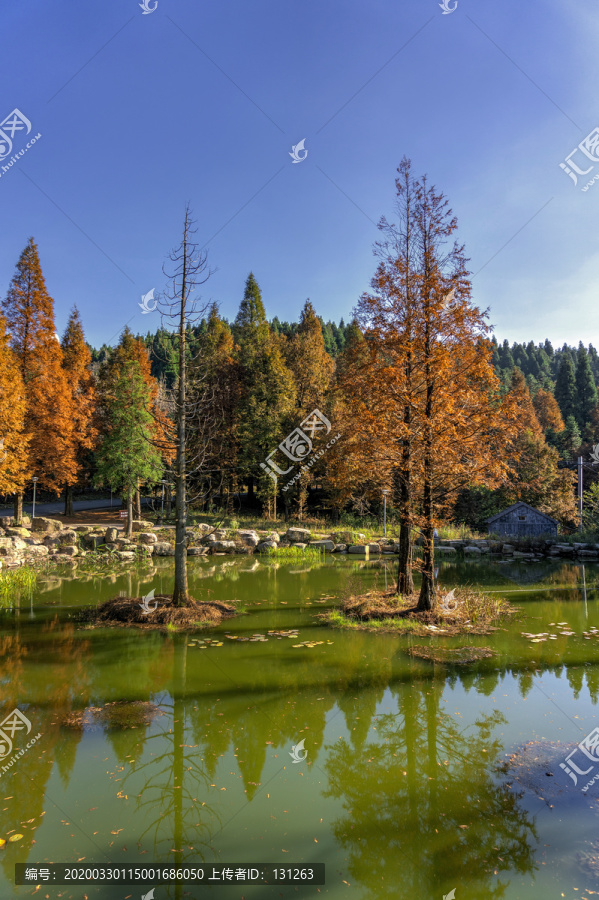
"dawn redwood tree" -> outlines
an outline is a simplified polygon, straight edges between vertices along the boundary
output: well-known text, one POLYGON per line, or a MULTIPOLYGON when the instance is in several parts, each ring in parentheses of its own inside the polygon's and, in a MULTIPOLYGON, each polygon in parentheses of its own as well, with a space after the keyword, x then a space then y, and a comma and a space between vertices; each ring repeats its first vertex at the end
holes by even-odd
POLYGON ((536 394, 533 401, 536 414, 539 422, 545 433, 558 434, 564 429, 564 422, 557 401, 552 393, 541 388, 536 394))
MULTIPOLYGON (((293 376, 295 384, 295 404, 288 423, 289 433, 315 409, 327 414, 328 393, 335 366, 332 358, 326 350, 322 327, 311 303, 308 299, 304 305, 296 332, 284 347, 286 363, 293 376)), ((315 472, 301 470, 301 476, 297 483, 297 499, 299 517, 301 521, 307 496, 309 483, 315 472)), ((290 497, 289 493, 284 493, 287 520, 290 497)), ((326 459, 315 467, 316 471, 327 465, 326 459)), ((275 518, 276 516, 276 493, 275 495, 275 518)))
MULTIPOLYGON (((420 383, 416 376, 415 341, 419 295, 417 231, 418 185, 411 173, 411 162, 404 157, 397 171, 395 213, 398 222, 391 224, 383 216, 378 226, 382 237, 375 245, 374 254, 380 261, 371 283, 373 294, 363 294, 357 309, 357 320, 364 331, 374 330, 382 342, 375 353, 369 353, 373 387, 391 376, 395 385, 380 398, 385 407, 380 413, 386 421, 397 420, 393 439, 388 443, 389 481, 393 505, 398 509, 400 527, 397 589, 400 594, 411 594, 414 588, 412 570, 412 534, 414 523, 413 474, 413 420, 420 383)), ((371 424, 372 433, 377 433, 374 420, 371 424)))
POLYGON ((405 504, 402 523, 420 525, 424 539, 419 610, 432 610, 436 603, 433 536, 438 519, 461 489, 469 485, 500 483, 508 467, 501 452, 514 428, 510 414, 511 398, 501 398, 500 383, 492 367, 493 346, 488 337, 487 317, 470 302, 470 285, 462 246, 448 242, 458 226, 444 197, 425 178, 414 180, 407 160, 402 161, 396 185, 402 218, 399 227, 380 222, 385 239, 377 248, 381 261, 374 277, 372 294, 362 295, 356 314, 365 339, 364 357, 367 361, 371 390, 365 402, 367 409, 362 444, 373 465, 386 459, 382 474, 385 481, 409 463, 410 482, 399 501, 405 504))
POLYGON ((504 451, 516 429, 515 410, 509 394, 502 398, 500 384, 492 365, 492 346, 487 316, 470 301, 471 289, 463 247, 450 239, 457 229, 457 220, 449 208, 447 199, 424 176, 416 186, 416 237, 419 289, 419 307, 415 325, 415 360, 422 387, 414 420, 415 441, 422 482, 422 506, 420 520, 424 540, 419 610, 430 610, 436 606, 434 571, 434 530, 440 511, 467 485, 496 485, 502 481, 508 469, 504 451))
POLYGON ((97 483, 109 485, 112 490, 122 490, 126 493, 128 514, 126 535, 129 539, 132 535, 133 507, 133 496, 139 480, 155 482, 160 479, 162 468, 161 459, 151 440, 154 421, 148 409, 150 397, 139 363, 132 361, 123 363, 115 382, 104 388, 103 397, 105 408, 102 437, 97 452, 97 483))
POLYGON ((95 421, 96 401, 95 380, 91 370, 91 353, 86 343, 79 313, 75 305, 70 315, 61 343, 63 358, 62 363, 63 369, 66 374, 72 397, 73 422, 72 439, 75 457, 77 464, 77 471, 72 479, 65 483, 65 516, 73 516, 73 486, 81 477, 83 471, 89 475, 89 453, 95 445, 97 437, 97 429, 95 421))
POLYGON ((26 395, 17 359, 10 347, 4 318, 0 313, 0 494, 21 493, 28 475, 28 450, 29 438, 25 433, 26 395))
MULTIPOLYGON (((506 449, 506 456, 509 466, 509 474, 495 495, 501 509, 521 500, 531 505, 569 525, 574 523, 576 512, 573 486, 576 474, 568 470, 558 468, 559 452, 545 441, 542 425, 538 419, 523 373, 515 367, 512 373, 509 395, 512 401, 516 431, 506 449)), ((577 427, 574 418, 570 417, 573 428, 577 427)))
MULTIPOLYGON (((15 273, 2 306, 10 335, 11 348, 16 356, 26 396, 25 432, 30 438, 28 475, 38 475, 40 487, 60 494, 64 484, 76 478, 77 466, 73 437, 74 423, 74 401, 62 363, 62 350, 55 330, 53 302, 47 291, 36 245, 31 237, 18 261, 15 273)), ((15 501, 15 517, 20 523, 22 515, 22 491, 18 491, 15 501)))

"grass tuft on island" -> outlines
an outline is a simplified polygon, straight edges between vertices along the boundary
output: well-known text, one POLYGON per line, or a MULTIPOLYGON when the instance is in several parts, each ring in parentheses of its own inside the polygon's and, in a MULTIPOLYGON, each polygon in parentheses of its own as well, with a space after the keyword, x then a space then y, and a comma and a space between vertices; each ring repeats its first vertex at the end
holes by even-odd
POLYGON ((197 630, 198 627, 212 627, 238 614, 239 610, 233 606, 216 601, 199 601, 191 598, 185 607, 174 606, 172 595, 155 595, 149 603, 150 612, 144 610, 143 597, 119 597, 106 601, 95 608, 87 608, 79 613, 78 620, 90 627, 135 627, 147 630, 174 631, 197 630))
POLYGON ((469 634, 485 634, 499 629, 495 624, 518 610, 506 601, 496 596, 490 597, 469 588, 459 588, 454 593, 454 609, 444 609, 441 605, 444 595, 439 594, 439 604, 435 610, 422 612, 417 610, 418 594, 407 596, 398 595, 393 591, 381 591, 373 590, 363 595, 345 597, 340 608, 325 612, 318 617, 334 627, 354 630, 384 632, 409 633, 422 636, 469 634))

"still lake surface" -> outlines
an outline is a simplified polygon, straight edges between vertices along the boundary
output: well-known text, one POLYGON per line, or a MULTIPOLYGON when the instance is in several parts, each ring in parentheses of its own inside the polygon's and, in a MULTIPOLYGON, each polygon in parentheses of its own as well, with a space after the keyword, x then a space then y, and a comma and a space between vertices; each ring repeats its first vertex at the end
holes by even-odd
MULTIPOLYGON (((584 795, 557 763, 598 725, 599 638, 582 634, 599 627, 599 568, 558 563, 440 563, 440 585, 467 584, 502 593, 522 611, 491 635, 450 638, 334 631, 314 618, 344 592, 350 578, 365 587, 393 582, 393 562, 327 557, 326 561, 307 566, 250 559, 189 560, 191 589, 195 597, 242 602, 247 612, 215 629, 188 636, 119 628, 88 631, 72 621, 75 609, 124 593, 133 597, 171 589, 170 560, 119 575, 49 577, 17 612, 0 611, 0 694, 2 718, 18 705, 41 737, 0 776, 0 837, 8 841, 0 851, 0 898, 140 898, 151 886, 14 886, 14 863, 124 864, 181 866, 274 863, 284 867, 326 863, 325 886, 249 886, 238 883, 155 887, 155 899, 184 897, 247 898, 309 897, 440 900, 455 888, 455 900, 592 897, 599 889, 599 782, 584 795), (441 665, 412 657, 405 651, 413 644, 491 647, 497 655, 468 666, 441 665), (505 771, 501 766, 522 746, 553 748, 552 774, 505 771), (229 640, 225 634, 245 637, 298 628, 297 638, 269 636, 267 641, 229 640), (150 723, 140 722, 134 700, 156 705, 150 723), (521 632, 552 632, 557 638, 534 643, 521 632), (206 637, 222 641, 222 647, 192 644, 206 637), (311 649, 292 646, 303 641, 323 641, 311 649)), ((16 734, 15 750, 28 740, 16 734)))

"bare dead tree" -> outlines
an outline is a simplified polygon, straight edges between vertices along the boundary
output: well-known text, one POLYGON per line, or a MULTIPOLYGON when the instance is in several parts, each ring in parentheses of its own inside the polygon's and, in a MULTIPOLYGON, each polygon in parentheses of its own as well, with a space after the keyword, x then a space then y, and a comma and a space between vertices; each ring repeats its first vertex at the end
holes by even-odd
POLYGON ((170 272, 165 265, 163 270, 171 284, 159 303, 161 315, 170 324, 177 327, 178 341, 178 369, 175 388, 165 400, 172 428, 166 439, 176 450, 174 469, 176 516, 175 547, 175 579, 173 597, 175 605, 184 606, 191 600, 188 592, 186 530, 187 521, 188 485, 206 467, 213 417, 211 403, 211 386, 200 365, 194 365, 192 379, 189 372, 188 331, 205 318, 210 304, 190 297, 197 287, 206 283, 212 273, 208 266, 207 251, 201 249, 194 239, 196 227, 188 204, 185 211, 181 243, 169 254, 170 272), (188 432, 193 427, 194 438, 190 445, 188 432))

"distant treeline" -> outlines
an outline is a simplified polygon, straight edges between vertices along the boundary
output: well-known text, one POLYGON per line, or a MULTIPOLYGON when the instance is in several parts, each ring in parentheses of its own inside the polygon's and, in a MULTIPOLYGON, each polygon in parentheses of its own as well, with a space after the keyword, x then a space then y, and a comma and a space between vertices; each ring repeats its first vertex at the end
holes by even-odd
MULTIPOLYGON (((525 343, 509 343, 506 339, 500 344, 494 336, 493 364, 505 388, 509 388, 514 368, 521 369, 533 400, 540 390, 550 393, 557 402, 566 427, 569 417, 573 417, 580 440, 592 440, 591 431, 594 424, 593 416, 598 400, 596 384, 599 380, 599 354, 591 343, 586 348, 581 341, 577 347, 566 345, 555 349, 549 340, 536 344, 532 341, 525 343)), ((140 336, 150 355, 153 376, 164 384, 166 389, 172 389, 176 376, 176 334, 159 328, 156 332, 140 336)), ((338 325, 330 320, 326 322, 319 316, 325 350, 335 360, 346 347, 350 324, 346 325, 342 317, 338 325)), ((274 333, 290 338, 296 335, 299 322, 280 321, 276 315, 269 323, 274 333)), ((188 331, 189 352, 192 357, 198 343, 206 333, 207 321, 203 320, 201 325, 188 331)), ((98 350, 91 348, 93 363, 102 363, 109 357, 111 348, 105 344, 98 350)), ((235 338, 235 324, 224 319, 225 324, 230 327, 235 338)), ((576 434, 569 441, 570 446, 576 445, 576 434)))
MULTIPOLYGON (((175 361, 176 357, 177 335, 164 329, 159 329, 155 332, 140 336, 150 354, 152 369, 152 376, 163 382, 167 389, 172 389, 176 376, 175 361)), ((342 317, 338 325, 330 319, 327 323, 319 316, 325 350, 334 359, 345 350, 350 324, 346 325, 342 317)), ((290 338, 296 335, 299 326, 298 322, 281 321, 275 316, 269 323, 271 330, 275 333, 290 338)), ((204 319, 198 327, 189 329, 188 334, 189 356, 194 356, 199 342, 206 333, 208 321, 204 319)), ((104 343, 99 350, 90 347, 93 363, 103 363, 109 356, 112 348, 104 343)), ((235 336, 235 324, 223 318, 224 323, 230 328, 235 336)))
MULTIPOLYGON (((523 373, 533 400, 538 396, 539 391, 550 393, 556 400, 565 426, 576 424, 579 434, 578 444, 583 440, 591 441, 597 424, 595 419, 598 397, 596 384, 599 380, 599 354, 591 343, 586 348, 581 341, 577 348, 565 344, 556 350, 548 339, 536 345, 531 341, 526 344, 514 342, 511 346, 506 339, 500 345, 494 337, 493 364, 504 385, 508 388, 515 366, 523 373)), ((578 446, 574 436, 570 443, 573 447, 578 446)))

